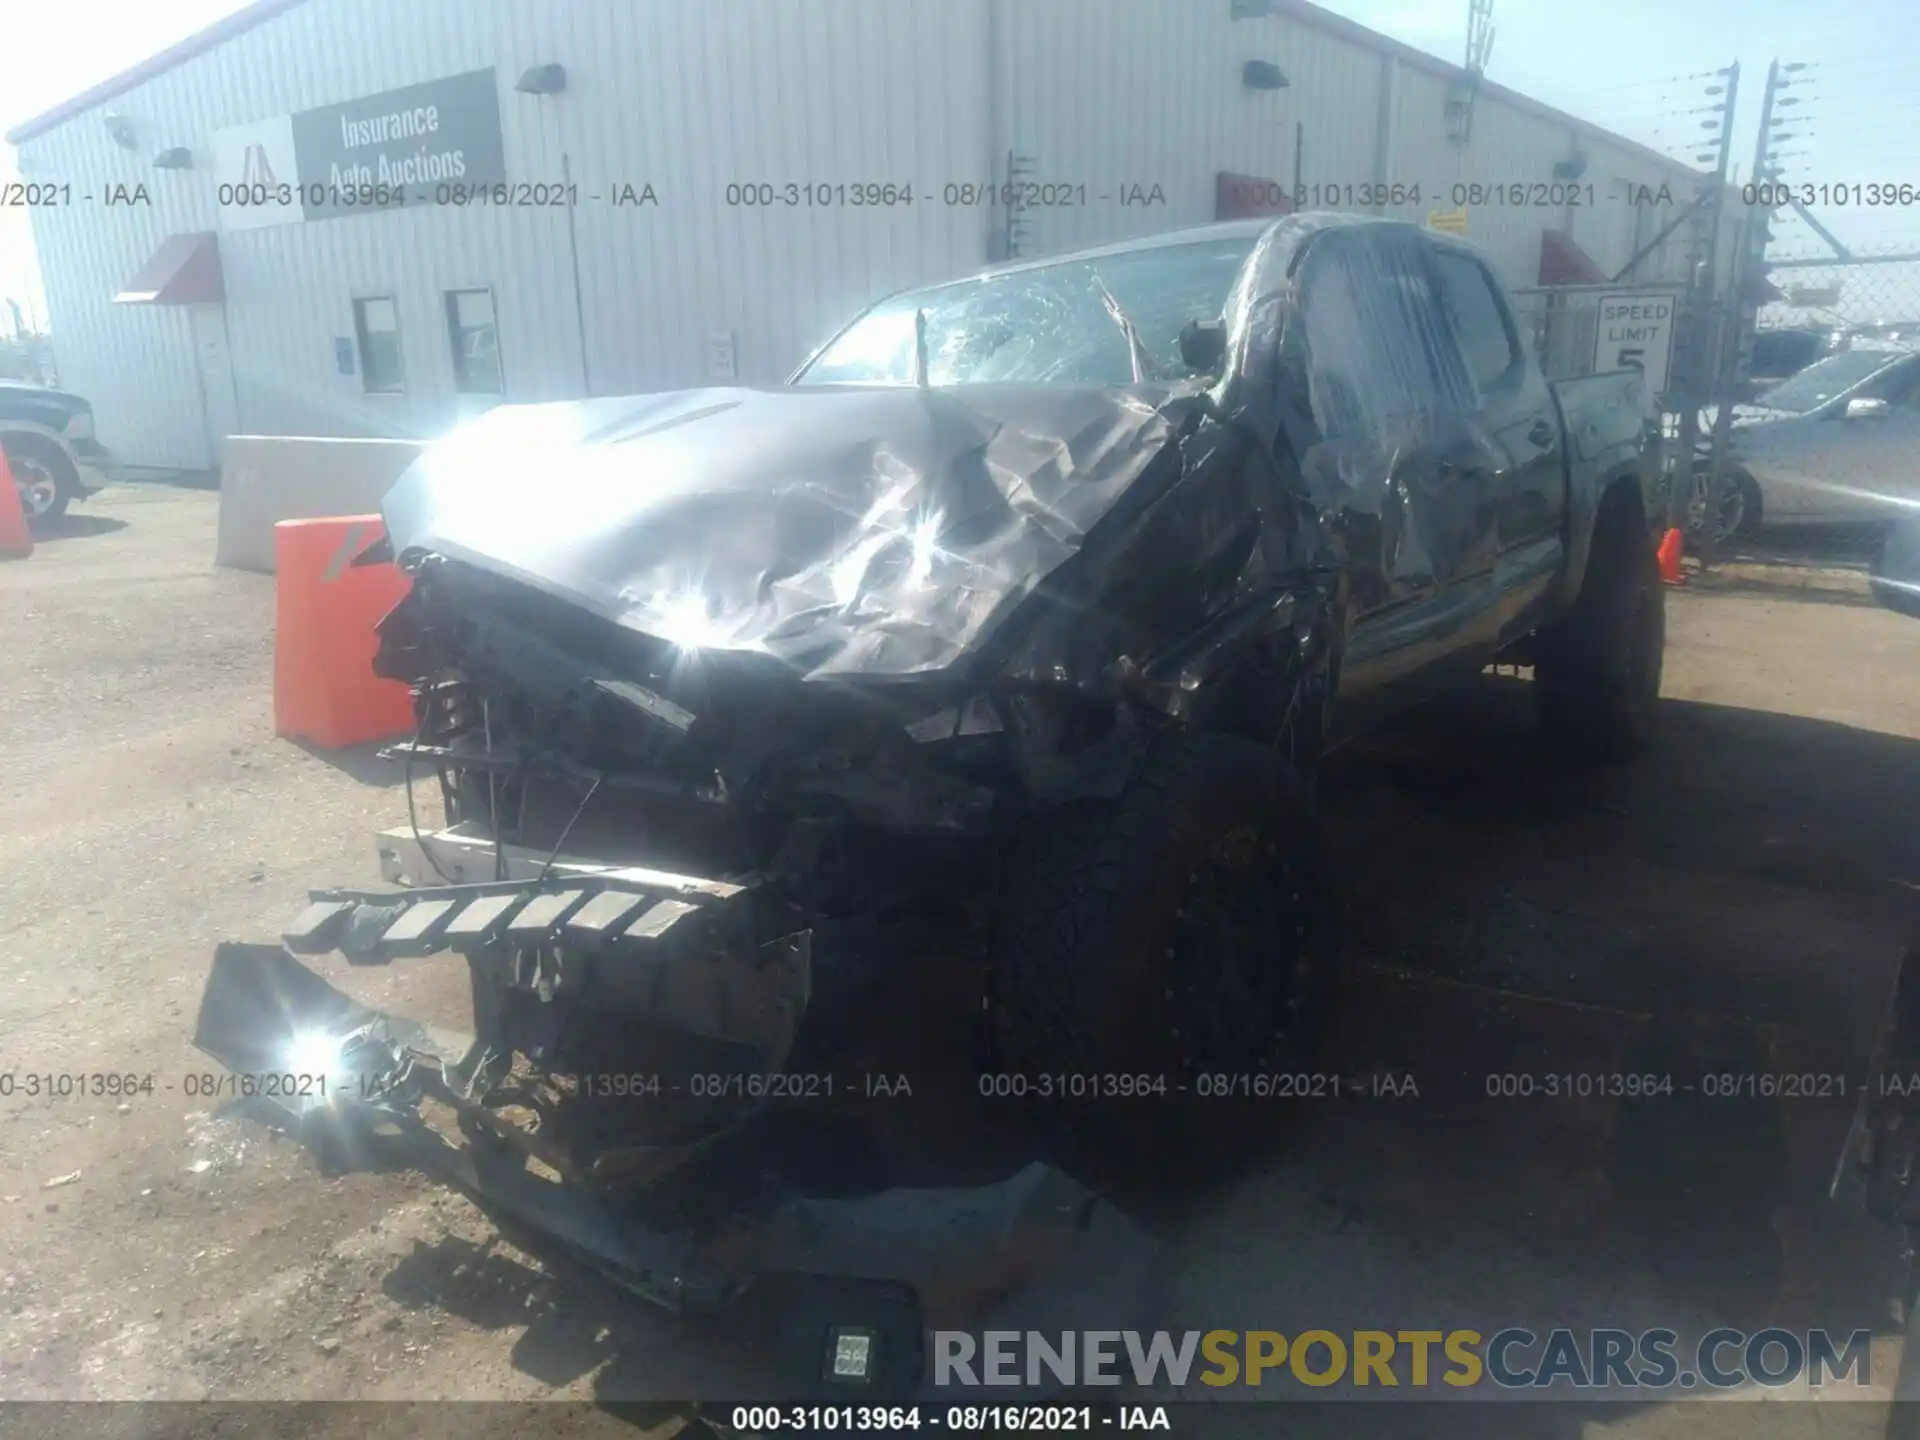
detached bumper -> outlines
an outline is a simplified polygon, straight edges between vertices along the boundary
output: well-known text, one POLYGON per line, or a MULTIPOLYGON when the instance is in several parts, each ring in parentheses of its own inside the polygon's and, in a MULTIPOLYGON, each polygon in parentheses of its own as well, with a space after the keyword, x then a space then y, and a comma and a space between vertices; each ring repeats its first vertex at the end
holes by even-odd
POLYGON ((502 1145, 464 1143, 428 1125, 422 1110, 433 1100, 458 1113, 468 1105, 445 1071, 470 1044, 468 1037, 445 1034, 359 1005, 304 967, 280 945, 229 943, 218 946, 194 1033, 194 1045, 241 1077, 240 1094, 277 1114, 304 1142, 347 1160, 393 1155, 461 1190, 495 1214, 543 1232, 589 1258, 634 1293, 679 1312, 719 1309, 737 1289, 719 1268, 699 1262, 686 1238, 665 1236, 630 1223, 570 1187, 531 1174, 524 1154, 502 1145))
MULTIPOLYGON (((674 1023, 739 1037, 750 1014, 763 1029, 765 1071, 776 1071, 804 1005, 811 960, 807 931, 766 940, 744 887, 636 869, 591 873, 563 862, 564 875, 548 888, 508 880, 374 894, 322 890, 277 944, 220 944, 199 1011, 193 1044, 242 1078, 239 1092, 346 1167, 399 1160, 461 1190, 516 1238, 549 1243, 636 1295, 681 1314, 719 1314, 750 1291, 804 1297, 777 1319, 790 1393, 937 1397, 923 1365, 930 1330, 1051 1330, 1139 1325, 1155 1243, 1126 1217, 1059 1170, 1036 1161, 989 1185, 891 1187, 862 1194, 810 1194, 778 1161, 810 1143, 799 1107, 748 1107, 733 1123, 686 1143, 612 1144, 588 1125, 579 1137, 543 1122, 529 1138, 506 1124, 490 1081, 501 1046, 485 1039, 500 1015, 475 1003, 480 1038, 440 1031, 360 1005, 301 964, 294 954, 336 949, 357 965, 465 945, 472 972, 499 969, 523 1009, 544 983, 566 994, 575 922, 588 967, 621 974, 619 993, 643 996, 642 1008, 619 1015, 625 1071, 666 1070, 646 1021, 671 1006, 674 1023), (868 1335, 877 1368, 853 1382, 826 1370, 846 1334, 868 1335), (590 933, 627 900, 618 935, 590 933), (682 989, 682 967, 713 988, 682 989)), ((426 838, 451 864, 461 845, 444 833, 426 838)), ((383 860, 398 871, 424 856, 390 852, 383 860)))

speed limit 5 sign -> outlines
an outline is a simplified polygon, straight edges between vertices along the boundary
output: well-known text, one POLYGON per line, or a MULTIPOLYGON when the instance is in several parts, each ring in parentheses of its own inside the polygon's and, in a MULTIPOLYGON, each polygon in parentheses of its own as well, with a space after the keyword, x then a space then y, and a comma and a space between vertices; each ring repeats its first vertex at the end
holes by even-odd
POLYGON ((1597 373, 1631 368, 1642 371, 1645 390, 1649 398, 1661 394, 1666 386, 1678 305, 1676 294, 1672 290, 1610 291, 1599 295, 1594 366, 1597 373))

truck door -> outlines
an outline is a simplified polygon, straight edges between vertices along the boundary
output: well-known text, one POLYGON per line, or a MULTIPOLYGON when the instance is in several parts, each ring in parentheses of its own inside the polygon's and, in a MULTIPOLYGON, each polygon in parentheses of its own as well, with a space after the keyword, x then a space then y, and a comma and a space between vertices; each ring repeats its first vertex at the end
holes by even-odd
POLYGON ((1545 377, 1527 353, 1501 290, 1481 260, 1465 251, 1438 244, 1432 249, 1436 283, 1451 334, 1474 387, 1478 419, 1502 450, 1506 461, 1492 474, 1490 499, 1497 545, 1493 600, 1503 639, 1527 630, 1563 564, 1563 527, 1566 507, 1564 439, 1545 377))
POLYGON ((1296 275, 1306 342, 1309 396, 1319 440, 1302 460, 1310 490, 1344 556, 1354 619, 1343 659, 1340 695, 1343 726, 1359 727, 1418 698, 1456 669, 1478 669, 1491 647, 1490 611, 1497 536, 1489 500, 1507 456, 1474 416, 1471 385, 1450 339, 1420 234, 1405 227, 1361 226, 1328 232, 1309 248, 1296 275))

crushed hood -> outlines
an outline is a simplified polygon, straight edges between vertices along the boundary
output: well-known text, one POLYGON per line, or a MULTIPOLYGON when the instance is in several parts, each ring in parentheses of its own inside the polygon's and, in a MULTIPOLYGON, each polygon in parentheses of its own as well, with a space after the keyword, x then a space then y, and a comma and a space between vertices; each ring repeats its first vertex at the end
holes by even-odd
POLYGON ((383 513, 396 553, 428 551, 526 583, 633 629, 696 649, 758 651, 784 660, 805 676, 917 674, 945 669, 967 654, 1021 598, 1078 551, 1086 534, 1168 446, 1174 427, 1160 408, 1166 388, 987 387, 720 389, 494 408, 427 450, 387 493, 383 513))

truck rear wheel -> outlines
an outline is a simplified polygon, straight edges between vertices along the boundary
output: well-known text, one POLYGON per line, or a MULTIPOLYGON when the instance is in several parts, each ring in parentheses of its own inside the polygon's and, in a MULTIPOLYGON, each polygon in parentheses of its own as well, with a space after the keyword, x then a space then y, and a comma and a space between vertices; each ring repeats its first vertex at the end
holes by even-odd
POLYGON ((1013 857, 996 916, 989 1009, 995 1062, 1003 1068, 1069 1100, 1113 1098, 1134 1120, 1215 1083, 1214 1076, 1283 1069, 1308 1057, 1320 1026, 1333 947, 1318 831, 1308 798, 1267 748, 1224 736, 1172 738, 1153 752, 1120 798, 1077 808, 1043 823, 1013 857), (1129 1098, 1128 1087, 1164 1077, 1164 1089, 1129 1098))
POLYGON ((1569 758, 1584 761, 1613 761, 1628 758, 1648 741, 1659 692, 1665 644, 1664 593, 1655 552, 1636 511, 1627 504, 1604 505, 1596 524, 1584 585, 1573 611, 1540 636, 1534 669, 1538 716, 1553 748, 1569 758))

